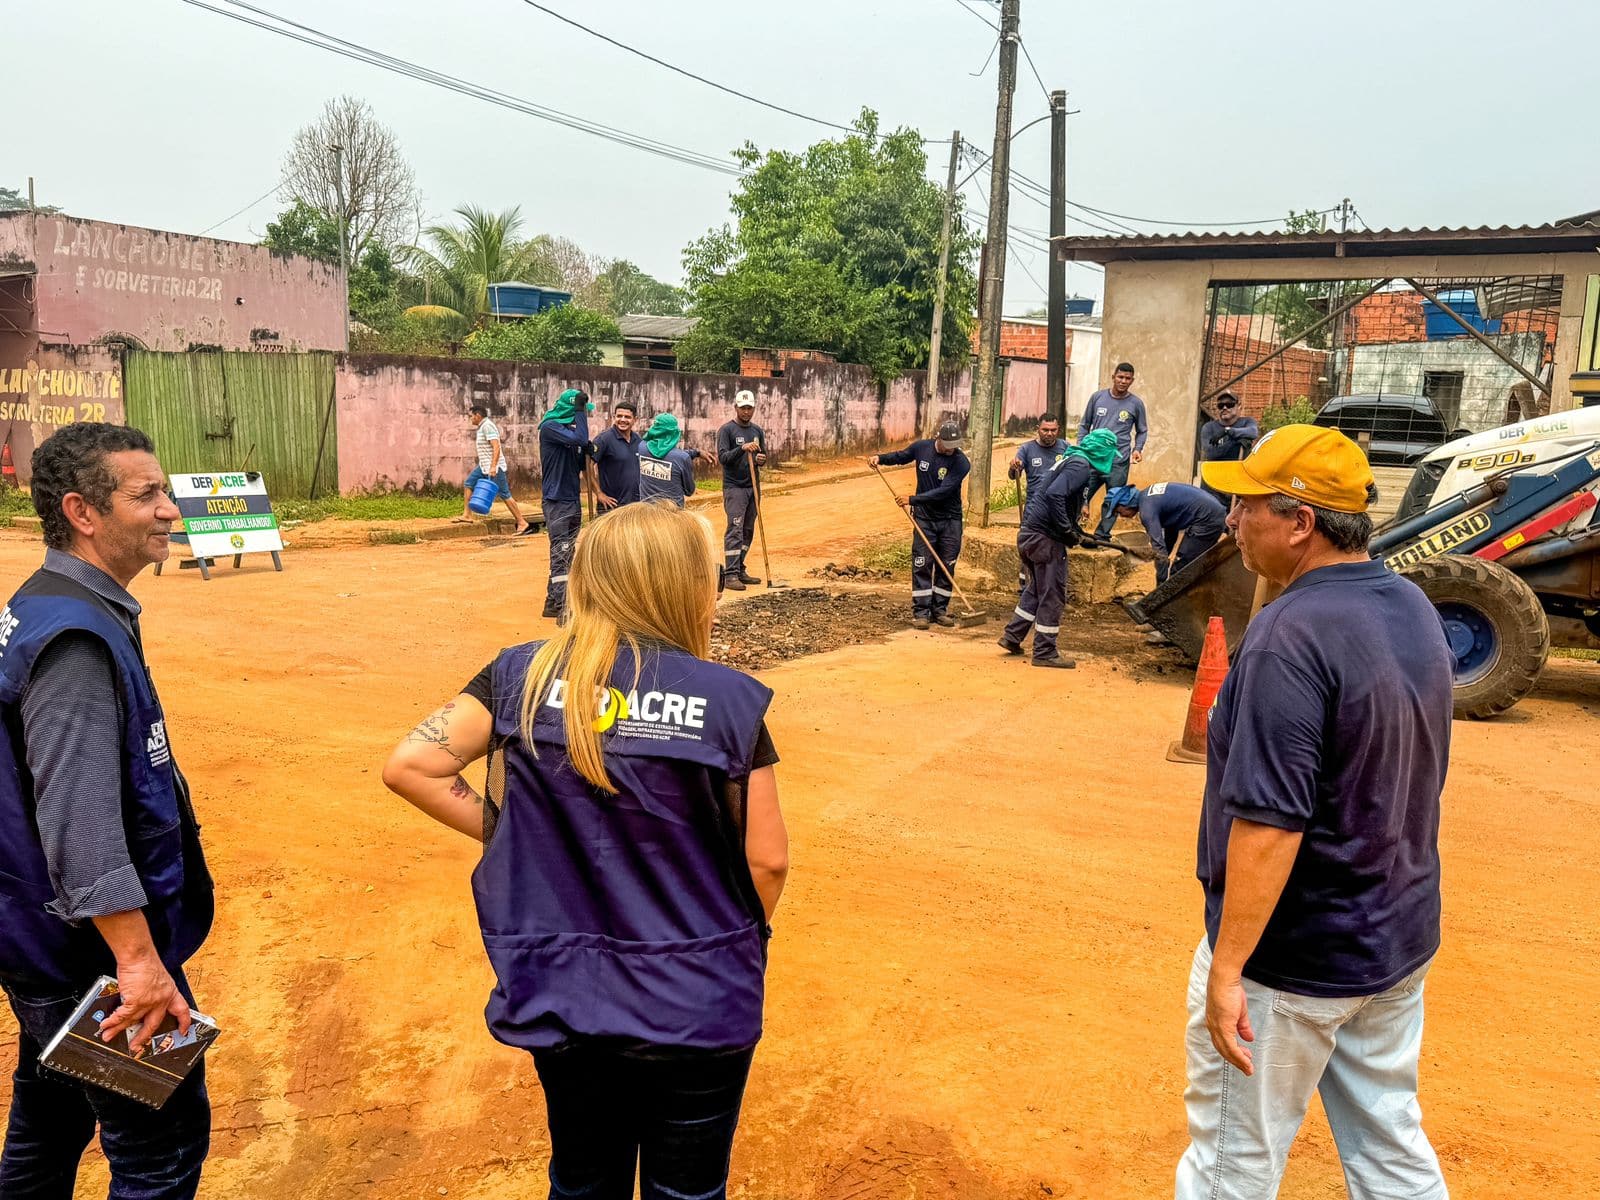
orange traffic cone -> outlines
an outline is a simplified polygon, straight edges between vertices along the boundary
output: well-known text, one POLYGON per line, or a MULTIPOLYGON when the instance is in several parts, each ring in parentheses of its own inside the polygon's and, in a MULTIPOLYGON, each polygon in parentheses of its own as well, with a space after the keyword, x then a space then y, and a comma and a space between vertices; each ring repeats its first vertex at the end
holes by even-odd
POLYGON ((1210 619, 1198 666, 1181 740, 1170 744, 1166 757, 1170 762, 1206 763, 1206 742, 1209 713, 1229 669, 1224 623, 1219 615, 1210 619))

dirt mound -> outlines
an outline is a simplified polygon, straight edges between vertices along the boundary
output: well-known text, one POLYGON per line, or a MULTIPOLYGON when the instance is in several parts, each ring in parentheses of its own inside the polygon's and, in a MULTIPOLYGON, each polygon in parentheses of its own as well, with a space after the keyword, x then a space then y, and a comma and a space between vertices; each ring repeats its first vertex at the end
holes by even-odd
POLYGON ((807 571, 808 577, 828 579, 837 579, 855 581, 892 580, 895 574, 889 569, 877 569, 851 564, 841 566, 830 562, 820 567, 814 567, 807 571))
POLYGON ((755 670, 800 657, 879 640, 909 624, 909 596, 891 596, 875 592, 841 592, 809 587, 771 591, 720 607, 713 634, 712 653, 716 660, 744 670, 755 670))

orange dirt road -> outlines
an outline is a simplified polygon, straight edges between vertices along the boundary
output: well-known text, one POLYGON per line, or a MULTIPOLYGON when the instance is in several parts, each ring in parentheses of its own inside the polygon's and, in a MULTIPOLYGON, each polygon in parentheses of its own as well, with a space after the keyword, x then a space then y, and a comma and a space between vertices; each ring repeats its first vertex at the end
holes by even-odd
MULTIPOLYGON (((763 674, 778 694, 771 717, 794 863, 772 946, 767 1032, 756 1062, 734 1158, 732 1195, 750 1200, 1145 1198, 1167 1194, 1183 1146, 1183 992, 1201 921, 1193 842, 1203 770, 1162 760, 1186 709, 1185 677, 1133 670, 1112 640, 1066 639, 1081 665, 1074 674, 1039 672, 999 655, 987 628, 913 633, 789 663, 763 674)), ((490 981, 467 890, 475 848, 384 792, 378 776, 387 748, 506 644, 540 634, 546 544, 536 539, 288 551, 281 576, 256 559, 205 584, 189 570, 135 583, 178 758, 193 781, 219 892, 219 926, 190 969, 200 1002, 226 1029, 211 1061, 216 1132, 203 1195, 226 1200, 403 1197, 503 1200, 544 1195, 544 1109, 529 1059, 490 1040, 480 1017, 490 981)), ((1600 664, 1556 661, 1537 694, 1495 724, 1459 724, 1444 811, 1445 937, 1429 986, 1421 1085, 1425 1119, 1456 1197, 1592 1198, 1600 1187, 1600 796, 1600 664)), ((791 578, 902 521, 870 475, 773 495, 768 517, 778 572, 791 578)), ((1296 1147, 1282 1195, 1294 1200, 1344 1195, 1327 1124, 1316 1110, 1296 1147)), ((8 591, 39 561, 37 541, 19 531, 0 535, 0 571, 8 591)), ((104 1195, 104 1165, 87 1164, 78 1196, 104 1195)), ((0 1059, 15 1052, 7 1022, 0 1059)))

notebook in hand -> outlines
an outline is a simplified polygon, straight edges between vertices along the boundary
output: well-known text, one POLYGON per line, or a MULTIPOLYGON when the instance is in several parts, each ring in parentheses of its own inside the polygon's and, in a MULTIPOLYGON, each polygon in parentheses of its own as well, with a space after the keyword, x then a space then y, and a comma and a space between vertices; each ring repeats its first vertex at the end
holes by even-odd
POLYGON ((117 979, 103 975, 92 987, 40 1056, 41 1065, 159 1109, 201 1058, 220 1032, 214 1020, 193 1010, 188 1034, 179 1034, 177 1019, 168 1013, 141 1055, 135 1059, 128 1048, 133 1029, 124 1030, 107 1042, 100 1037, 100 1026, 120 1005, 117 979))

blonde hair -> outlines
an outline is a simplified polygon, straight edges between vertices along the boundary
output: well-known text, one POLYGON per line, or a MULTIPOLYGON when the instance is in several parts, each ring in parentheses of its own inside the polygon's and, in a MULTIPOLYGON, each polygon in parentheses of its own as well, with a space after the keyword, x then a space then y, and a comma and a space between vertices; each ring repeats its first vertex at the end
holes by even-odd
POLYGON ((617 792, 605 768, 599 699, 608 686, 621 644, 629 646, 634 662, 633 690, 641 674, 641 641, 672 646, 703 659, 710 655, 710 629, 716 605, 717 564, 709 542, 710 526, 704 518, 664 501, 627 504, 596 519, 578 538, 568 580, 569 620, 532 657, 521 701, 520 732, 529 753, 537 754, 532 734, 536 710, 558 679, 565 680, 564 725, 567 753, 574 768, 587 781, 610 794, 617 792))

